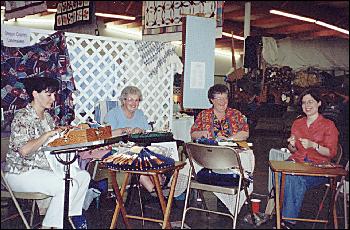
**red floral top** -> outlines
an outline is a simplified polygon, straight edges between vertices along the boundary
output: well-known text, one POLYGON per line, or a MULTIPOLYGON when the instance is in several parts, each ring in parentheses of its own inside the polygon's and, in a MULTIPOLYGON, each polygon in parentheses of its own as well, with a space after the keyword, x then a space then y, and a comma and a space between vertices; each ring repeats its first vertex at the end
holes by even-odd
POLYGON ((226 109, 225 118, 220 120, 215 116, 213 107, 209 109, 204 110, 199 113, 194 123, 191 128, 191 134, 196 131, 202 131, 207 130, 210 134, 209 138, 214 139, 218 137, 218 136, 222 136, 229 137, 236 134, 240 131, 244 131, 249 132, 249 127, 247 123, 246 118, 241 112, 235 109, 229 108, 226 109))

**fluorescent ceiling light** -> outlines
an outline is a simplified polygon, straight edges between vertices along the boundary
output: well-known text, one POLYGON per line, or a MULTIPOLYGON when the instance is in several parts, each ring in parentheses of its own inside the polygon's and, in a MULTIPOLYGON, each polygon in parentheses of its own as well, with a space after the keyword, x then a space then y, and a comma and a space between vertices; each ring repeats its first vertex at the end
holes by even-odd
POLYGON ((314 23, 317 21, 314 19, 309 18, 305 17, 292 14, 276 10, 271 10, 269 11, 271 14, 275 14, 283 16, 292 18, 300 20, 309 22, 314 23))
MULTIPOLYGON (((114 14, 102 13, 96 12, 95 15, 100 17, 113 18, 118 19, 131 20, 135 20, 136 18, 132 16, 118 15, 114 14)), ((57 12, 57 9, 47 9, 48 12, 57 12)))
POLYGON ((119 15, 114 14, 98 13, 96 11, 95 15, 97 16, 111 18, 121 19, 128 20, 135 20, 136 18, 131 16, 119 15))
POLYGON ((327 28, 335 30, 345 34, 349 35, 349 31, 335 26, 325 23, 321 21, 316 21, 316 25, 317 24, 321 26, 327 27, 327 28))
POLYGON ((239 36, 230 34, 231 33, 223 32, 222 31, 222 35, 229 37, 232 37, 239 40, 245 40, 244 37, 239 36))
POLYGON ((106 23, 106 28, 104 29, 109 30, 110 30, 121 33, 125 33, 130 35, 137 36, 137 39, 142 39, 142 32, 138 30, 134 29, 131 29, 125 28, 121 26, 114 25, 113 23, 106 23))
POLYGON ((276 10, 270 10, 269 12, 273 14, 275 14, 279 15, 296 19, 309 22, 314 23, 321 26, 334 30, 335 30, 342 33, 349 35, 349 31, 335 26, 333 25, 328 24, 321 21, 318 21, 314 19, 300 16, 284 12, 276 10))

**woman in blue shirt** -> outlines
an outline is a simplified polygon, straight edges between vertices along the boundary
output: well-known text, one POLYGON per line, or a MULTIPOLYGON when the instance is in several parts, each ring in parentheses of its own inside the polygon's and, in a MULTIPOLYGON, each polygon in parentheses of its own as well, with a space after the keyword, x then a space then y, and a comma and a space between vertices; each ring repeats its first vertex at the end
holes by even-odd
MULTIPOLYGON (((144 114, 142 110, 138 109, 139 104, 142 99, 142 95, 141 90, 134 86, 126 86, 122 91, 120 97, 121 106, 113 109, 108 112, 105 117, 104 122, 111 125, 112 131, 112 135, 115 136, 127 134, 143 133, 144 131, 152 129, 148 123, 147 118, 144 114)), ((153 192, 155 189, 154 183, 149 176, 145 176, 141 175, 140 178, 140 182, 149 192, 153 192)), ((159 181, 163 181, 161 177, 159 181)))
POLYGON ((142 110, 138 109, 140 101, 142 100, 142 93, 137 87, 133 86, 126 86, 122 91, 119 99, 122 105, 114 108, 107 113, 103 121, 111 125, 112 131, 112 135, 115 136, 126 134, 142 133, 143 132, 151 129, 148 123, 147 118, 144 114, 142 110))

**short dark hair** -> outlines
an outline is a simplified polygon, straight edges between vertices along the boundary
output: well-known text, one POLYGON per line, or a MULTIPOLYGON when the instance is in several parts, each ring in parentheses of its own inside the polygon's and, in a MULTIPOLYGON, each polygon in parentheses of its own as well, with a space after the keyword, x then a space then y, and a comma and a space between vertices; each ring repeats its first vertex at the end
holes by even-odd
POLYGON ((299 95, 298 101, 299 109, 301 109, 302 105, 302 100, 304 96, 309 94, 310 95, 318 102, 321 102, 321 107, 320 105, 319 109, 319 112, 322 112, 324 107, 324 103, 322 103, 323 102, 319 89, 315 88, 309 88, 305 90, 299 95))
POLYGON ((39 93, 43 91, 44 90, 48 92, 53 93, 58 91, 60 87, 60 83, 59 80, 51 77, 30 77, 32 78, 27 78, 23 80, 24 85, 27 93, 29 97, 29 102, 32 102, 34 99, 33 95, 33 91, 37 91, 39 93))
POLYGON ((208 93, 208 99, 211 100, 209 99, 214 99, 214 95, 216 94, 220 94, 224 93, 229 94, 229 90, 227 86, 222 84, 217 84, 213 85, 213 86, 209 88, 208 93))

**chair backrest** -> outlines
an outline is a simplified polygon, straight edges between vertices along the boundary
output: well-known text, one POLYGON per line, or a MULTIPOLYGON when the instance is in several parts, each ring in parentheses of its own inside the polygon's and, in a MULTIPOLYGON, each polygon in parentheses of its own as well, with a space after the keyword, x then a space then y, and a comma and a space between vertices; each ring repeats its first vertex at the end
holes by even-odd
POLYGON ((1 140, 1 163, 5 161, 6 160, 6 156, 9 148, 9 141, 10 137, 2 137, 1 140))
POLYGON ((105 101, 100 101, 95 107, 94 118, 98 123, 102 124, 104 118, 107 113, 112 109, 118 106, 119 105, 119 101, 111 100, 107 100, 105 101))
POLYGON ((224 169, 237 168, 242 169, 240 158, 238 152, 234 149, 230 147, 224 146, 214 146, 195 143, 186 143, 186 147, 189 158, 194 161, 199 165, 206 168, 211 169, 224 169))
POLYGON ((333 162, 337 164, 339 164, 341 160, 343 153, 342 145, 339 143, 337 148, 337 152, 336 156, 332 159, 332 163, 333 162))

